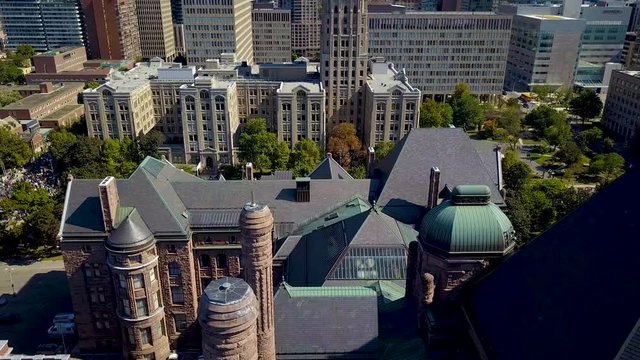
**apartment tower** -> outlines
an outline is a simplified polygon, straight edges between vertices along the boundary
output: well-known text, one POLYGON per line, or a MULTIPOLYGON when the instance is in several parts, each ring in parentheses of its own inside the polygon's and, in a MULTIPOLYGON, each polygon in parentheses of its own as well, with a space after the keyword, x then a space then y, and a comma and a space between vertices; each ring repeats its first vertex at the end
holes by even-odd
POLYGON ((254 3, 254 7, 252 13, 253 49, 254 53, 254 63, 260 64, 265 63, 282 63, 291 61, 292 48, 291 47, 291 14, 289 10, 275 8, 273 2, 265 4, 254 3))
POLYGON ((97 59, 136 59, 142 56, 137 16, 137 5, 135 0, 108 0, 104 1, 90 0, 82 0, 82 6, 88 38, 88 53, 90 58, 97 59))
POLYGON ((142 57, 148 59, 155 57, 159 57, 170 62, 175 56, 175 50, 174 31, 172 23, 171 3, 170 0, 137 0, 138 27, 140 34, 141 49, 142 57))
POLYGON ((363 121, 363 90, 367 74, 368 48, 367 5, 364 0, 330 0, 324 2, 322 10, 321 54, 321 78, 327 93, 327 113, 329 129, 340 123, 352 123, 360 135, 362 133, 363 121))
POLYGON ((320 0, 294 0, 290 2, 291 18, 291 42, 292 50, 295 54, 311 58, 319 56, 320 52, 320 13, 322 5, 320 0))
POLYGON ((252 20, 252 5, 251 0, 184 0, 182 4, 186 54, 189 65, 204 65, 207 59, 219 58, 222 53, 235 53, 238 59, 253 63, 252 20))

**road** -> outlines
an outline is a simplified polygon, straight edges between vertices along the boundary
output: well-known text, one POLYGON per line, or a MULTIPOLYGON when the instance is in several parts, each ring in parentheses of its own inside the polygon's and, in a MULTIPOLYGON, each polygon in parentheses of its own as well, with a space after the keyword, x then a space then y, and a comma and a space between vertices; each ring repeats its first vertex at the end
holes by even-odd
POLYGON ((0 308, 1 313, 15 313, 21 316, 21 321, 13 325, 0 325, 0 339, 9 340, 9 345, 14 348, 14 354, 34 354, 38 344, 51 342, 47 336, 47 329, 52 323, 53 316, 57 313, 72 311, 68 285, 62 260, 55 261, 42 261, 30 263, 10 262, 0 262, 0 294, 12 294, 12 279, 16 294, 16 297, 9 297, 9 303, 0 308))

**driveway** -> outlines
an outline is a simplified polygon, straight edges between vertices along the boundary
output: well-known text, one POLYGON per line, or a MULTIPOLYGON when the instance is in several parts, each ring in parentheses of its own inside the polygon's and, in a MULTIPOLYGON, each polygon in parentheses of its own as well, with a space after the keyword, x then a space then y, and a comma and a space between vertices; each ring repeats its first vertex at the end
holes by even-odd
POLYGON ((16 296, 9 295, 9 302, 0 308, 0 313, 15 313, 21 316, 22 321, 13 325, 0 325, 0 339, 9 340, 9 345, 14 348, 14 354, 34 354, 38 344, 50 342, 47 336, 47 329, 52 323, 52 319, 55 314, 61 312, 67 312, 72 310, 70 295, 62 260, 55 261, 41 261, 22 264, 18 261, 6 262, 0 262, 0 294, 13 294, 11 280, 13 280, 16 296))

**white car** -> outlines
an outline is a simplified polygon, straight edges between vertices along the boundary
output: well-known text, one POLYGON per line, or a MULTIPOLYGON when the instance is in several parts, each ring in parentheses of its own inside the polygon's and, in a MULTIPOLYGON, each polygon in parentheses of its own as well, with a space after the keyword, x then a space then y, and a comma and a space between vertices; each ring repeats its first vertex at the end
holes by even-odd
POLYGON ((64 323, 58 323, 53 325, 49 328, 47 332, 50 337, 54 338, 58 338, 64 336, 74 335, 75 333, 76 328, 74 324, 64 323))
POLYGON ((63 323, 75 323, 75 314, 71 313, 59 313, 54 316, 53 321, 54 324, 63 323))

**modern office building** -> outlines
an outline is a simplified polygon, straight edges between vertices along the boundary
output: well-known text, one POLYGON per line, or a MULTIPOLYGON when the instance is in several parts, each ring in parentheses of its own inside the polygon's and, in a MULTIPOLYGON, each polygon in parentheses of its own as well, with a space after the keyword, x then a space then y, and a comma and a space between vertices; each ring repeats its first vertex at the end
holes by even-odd
POLYGON ((186 56, 189 64, 203 66, 208 59, 218 58, 224 53, 235 53, 239 59, 252 63, 253 59, 252 24, 251 18, 252 14, 252 5, 250 0, 184 0, 182 3, 186 56))
POLYGON ((254 63, 258 64, 267 63, 282 63, 291 61, 292 54, 291 39, 292 35, 291 26, 291 10, 279 9, 269 6, 260 7, 255 3, 252 12, 253 48, 254 56, 254 63))
POLYGON ((128 138, 135 140, 140 133, 144 134, 151 130, 155 125, 154 109, 151 89, 149 81, 150 77, 157 76, 158 69, 165 67, 180 67, 180 64, 166 63, 157 57, 148 62, 140 63, 131 71, 113 74, 111 80, 95 89, 87 89, 82 93, 87 121, 88 135, 102 139, 114 138, 119 139, 128 138))
POLYGON ((573 86, 576 69, 578 61, 581 38, 587 21, 558 15, 521 14, 519 10, 513 17, 512 33, 504 85, 505 89, 516 91, 526 91, 537 85, 548 85, 556 88, 573 86))
POLYGON ((105 1, 91 0, 82 0, 82 7, 88 39, 87 49, 89 57, 93 59, 123 59, 134 60, 142 57, 138 20, 137 5, 135 0, 109 0, 105 1))
POLYGON ((457 83, 467 83, 472 92, 484 99, 502 93, 511 29, 511 16, 491 13, 441 12, 413 12, 397 6, 369 6, 369 55, 382 57, 395 64, 398 69, 405 68, 411 84, 421 90, 422 96, 442 101, 452 94, 457 83))
POLYGON ((364 144, 370 148, 381 142, 390 141, 395 143, 401 139, 412 129, 419 127, 419 111, 422 100, 420 90, 410 84, 406 71, 402 69, 398 71, 393 64, 372 59, 369 63, 368 79, 366 83, 365 94, 366 103, 365 108, 364 144))
POLYGON ((623 5, 616 6, 612 5, 606 6, 582 6, 580 18, 587 22, 582 36, 580 46, 578 62, 574 83, 578 86, 600 92, 606 89, 604 76, 606 64, 612 62, 616 63, 620 62, 631 12, 631 8, 623 5))
POLYGON ((83 46, 85 42, 82 26, 82 13, 78 2, 74 0, 26 0, 20 1, 0 0, 0 19, 6 38, 5 48, 14 52, 18 45, 27 44, 33 46, 34 50, 40 52, 68 46, 83 46))
POLYGON ((293 53, 313 59, 319 58, 320 50, 320 15, 321 9, 324 4, 319 0, 293 0, 283 5, 291 11, 291 44, 293 53))
POLYGON ((638 133, 640 126, 640 71, 614 71, 612 74, 602 117, 602 122, 605 127, 622 139, 627 140, 633 139, 638 133))
POLYGON ((329 129, 340 123, 350 123, 354 125, 358 133, 362 136, 364 121, 364 88, 367 77, 368 46, 367 2, 363 0, 330 0, 323 3, 321 19, 321 78, 327 93, 327 123, 329 129))
POLYGON ((631 69, 633 70, 640 65, 638 56, 640 48, 640 37, 637 32, 630 32, 626 34, 623 49, 621 55, 620 63, 622 64, 625 69, 631 69))
POLYGON ((141 54, 143 58, 148 59, 155 57, 159 57, 168 61, 172 61, 176 54, 176 48, 174 38, 174 32, 171 11, 171 4, 170 0, 136 0, 136 6, 141 49, 141 54))

